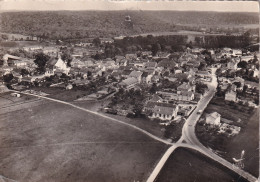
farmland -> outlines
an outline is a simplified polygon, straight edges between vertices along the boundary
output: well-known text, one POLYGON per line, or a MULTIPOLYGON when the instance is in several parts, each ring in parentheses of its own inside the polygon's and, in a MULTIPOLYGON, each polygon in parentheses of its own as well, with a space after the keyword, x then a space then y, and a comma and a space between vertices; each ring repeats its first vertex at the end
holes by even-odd
POLYGON ((180 182, 178 181, 185 182, 197 181, 206 182, 221 182, 225 181, 226 182, 231 181, 244 182, 247 181, 237 175, 228 170, 211 160, 201 154, 194 151, 181 148, 178 148, 170 157, 163 168, 158 177, 156 181, 159 182, 168 182, 173 181, 180 182))
POLYGON ((199 124, 197 130, 198 137, 203 144, 217 150, 221 151, 221 156, 231 162, 233 162, 232 157, 239 158, 242 150, 246 150, 245 155, 244 163, 245 167, 244 169, 249 172, 255 176, 258 176, 259 172, 259 124, 258 120, 259 116, 259 109, 252 109, 239 105, 234 105, 232 106, 223 102, 222 101, 222 105, 218 99, 213 99, 206 109, 205 111, 206 113, 217 112, 222 115, 221 117, 229 119, 233 121, 236 121, 240 119, 240 122, 234 122, 234 124, 241 127, 241 131, 238 135, 231 137, 224 137, 220 135, 215 135, 211 133, 204 131, 205 127, 199 124))
POLYGON ((0 121, 0 141, 1 145, 0 156, 0 174, 9 178, 20 181, 101 181, 135 181, 133 180, 145 181, 149 173, 166 149, 165 145, 161 144, 130 128, 80 110, 75 109, 65 105, 52 102, 49 102, 42 105, 3 114, 1 114, 0 121))

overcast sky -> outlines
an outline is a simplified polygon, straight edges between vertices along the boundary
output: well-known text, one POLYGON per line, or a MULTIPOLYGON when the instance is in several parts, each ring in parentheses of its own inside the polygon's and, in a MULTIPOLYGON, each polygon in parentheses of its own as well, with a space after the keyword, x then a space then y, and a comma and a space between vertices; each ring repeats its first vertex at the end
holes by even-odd
POLYGON ((148 0, 144 1, 138 0, 124 0, 126 1, 118 0, 0 0, 0 10, 8 11, 9 10, 126 10, 124 9, 133 10, 180 10, 193 11, 191 10, 200 11, 220 11, 243 12, 259 12, 259 6, 258 2, 254 1, 195 1, 159 1, 161 2, 148 0))

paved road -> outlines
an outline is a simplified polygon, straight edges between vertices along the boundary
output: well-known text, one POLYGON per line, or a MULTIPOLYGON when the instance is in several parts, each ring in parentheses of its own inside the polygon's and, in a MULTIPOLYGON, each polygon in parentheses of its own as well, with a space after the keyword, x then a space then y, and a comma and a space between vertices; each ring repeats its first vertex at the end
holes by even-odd
POLYGON ((17 91, 12 91, 15 92, 27 95, 29 95, 44 99, 63 104, 68 105, 75 108, 82 110, 86 112, 94 114, 99 116, 113 121, 130 127, 135 129, 152 138, 160 142, 164 143, 168 145, 172 145, 172 143, 168 141, 158 137, 136 126, 128 123, 126 123, 120 120, 110 117, 94 111, 89 110, 73 104, 68 102, 63 101, 56 99, 51 98, 44 96, 37 95, 29 93, 25 93, 17 91))
POLYGON ((184 147, 193 149, 198 151, 218 162, 247 179, 251 182, 258 181, 255 177, 244 171, 236 168, 234 169, 232 164, 223 159, 202 145, 197 138, 195 134, 195 126, 200 116, 196 114, 198 110, 204 110, 209 102, 212 98, 214 96, 215 88, 214 84, 216 80, 213 79, 212 84, 209 85, 209 90, 201 100, 198 104, 198 106, 195 110, 187 120, 183 128, 182 135, 179 141, 175 144, 168 141, 160 138, 136 126, 126 123, 114 118, 101 114, 100 113, 83 108, 67 102, 51 98, 28 93, 22 93, 29 95, 34 96, 56 102, 71 106, 72 107, 100 116, 121 124, 126 125, 137 130, 150 137, 158 141, 166 144, 171 146, 166 152, 161 159, 153 171, 148 179, 149 182, 154 181, 167 160, 174 150, 179 147, 184 147), (185 140, 187 144, 181 143, 185 140))
POLYGON ((187 120, 183 127, 182 134, 182 136, 178 142, 182 142, 184 141, 189 144, 195 146, 196 146, 197 150, 214 160, 220 163, 235 172, 251 182, 254 182, 258 180, 255 177, 248 173, 238 168, 234 168, 233 164, 227 161, 216 154, 211 150, 202 145, 198 139, 195 133, 195 127, 201 115, 196 113, 200 110, 204 111, 208 104, 215 94, 216 89, 217 85, 217 79, 215 74, 215 70, 213 70, 212 73, 212 82, 208 84, 209 90, 200 101, 197 106, 197 107, 187 120))
POLYGON ((216 89, 217 85, 217 79, 215 73, 216 69, 212 69, 212 80, 208 85, 209 90, 208 91, 199 102, 197 105, 197 107, 189 117, 186 121, 183 127, 182 134, 181 138, 179 139, 177 143, 170 147, 165 153, 153 171, 150 175, 147 181, 148 182, 154 182, 159 173, 163 167, 167 160, 174 151, 176 148, 181 147, 189 148, 198 151, 203 154, 233 171, 242 176, 246 179, 251 182, 256 182, 258 178, 256 178, 250 174, 238 168, 234 168, 232 164, 224 159, 215 154, 213 151, 203 146, 197 138, 195 132, 195 127, 197 123, 197 122, 201 116, 201 114, 196 113, 200 110, 204 111, 208 104, 215 94, 216 89))

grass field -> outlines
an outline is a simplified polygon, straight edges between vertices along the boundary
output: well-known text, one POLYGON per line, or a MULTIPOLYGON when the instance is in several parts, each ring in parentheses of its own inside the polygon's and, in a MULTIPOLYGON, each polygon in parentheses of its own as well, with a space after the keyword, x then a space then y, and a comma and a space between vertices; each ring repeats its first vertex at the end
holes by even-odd
POLYGON ((170 157, 166 163, 162 170, 158 176, 156 182, 235 182, 233 181, 240 182, 245 182, 245 180, 234 173, 208 158, 199 153, 188 149, 178 148, 174 152, 170 157))
MULTIPOLYGON (((244 163, 245 167, 244 169, 249 172, 255 176, 259 176, 259 109, 253 109, 249 110, 248 108, 242 108, 236 109, 231 106, 226 104, 218 105, 214 104, 211 102, 206 109, 205 112, 210 113, 215 111, 221 114, 221 118, 222 117, 236 121, 239 117, 242 121, 239 123, 233 122, 241 126, 241 130, 239 134, 233 137, 225 138, 222 144, 214 143, 214 141, 218 141, 220 140, 208 140, 212 138, 211 134, 206 131, 205 130, 203 136, 197 132, 199 138, 202 143, 211 147, 213 146, 218 150, 222 150, 221 156, 229 161, 233 163, 232 157, 239 158, 243 149, 245 152, 245 156, 244 163)), ((203 126, 201 125, 196 126, 201 128, 199 129, 203 131, 203 126)), ((214 138, 218 139, 218 135, 214 138)))
POLYGON ((53 87, 35 87, 31 90, 40 91, 41 91, 45 93, 49 94, 49 97, 69 102, 73 101, 77 99, 77 96, 82 97, 85 95, 87 95, 88 92, 83 90, 78 90, 74 89, 70 90, 65 90, 65 88, 53 87))
POLYGON ((73 108, 65 105, 52 102, 49 102, 43 105, 0 115, 0 122, 0 174, 9 178, 20 181, 71 181, 86 181, 90 182, 109 181, 145 181, 165 150, 167 146, 149 138, 141 133, 130 128, 94 115, 73 108))
POLYGON ((242 150, 245 150, 245 154, 244 159, 245 170, 250 172, 251 173, 255 176, 259 176, 259 110, 256 110, 252 116, 248 118, 248 122, 246 126, 241 132, 238 136, 234 137, 229 143, 228 141, 225 157, 231 161, 231 158, 234 157, 239 158, 242 150))

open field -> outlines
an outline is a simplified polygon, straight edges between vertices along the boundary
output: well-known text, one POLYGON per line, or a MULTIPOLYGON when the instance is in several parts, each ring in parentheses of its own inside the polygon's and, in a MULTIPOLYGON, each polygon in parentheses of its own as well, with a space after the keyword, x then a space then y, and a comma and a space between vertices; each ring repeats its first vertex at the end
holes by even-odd
POLYGON ((26 95, 21 95, 23 96, 18 98, 18 97, 11 96, 11 93, 13 92, 4 92, 6 93, 1 93, 0 96, 0 108, 11 105, 16 104, 14 105, 28 101, 38 99, 32 96, 26 95))
POLYGON ((0 115, 0 143, 1 147, 0 154, 0 174, 9 178, 20 181, 87 181, 91 182, 106 181, 145 181, 165 150, 167 146, 156 141, 131 128, 103 118, 65 105, 53 102, 49 102, 43 105, 0 115))
POLYGON ((65 88, 53 87, 34 87, 33 90, 37 91, 41 91, 45 93, 49 94, 49 97, 60 100, 70 102, 76 100, 78 95, 79 96, 82 97, 82 96, 87 94, 89 92, 82 90, 78 90, 74 89, 70 90, 65 90, 65 88))
POLYGON ((227 143, 227 153, 223 155, 227 158, 230 162, 232 157, 239 158, 242 150, 245 150, 244 163, 245 167, 243 168, 247 171, 251 173, 255 176, 259 176, 259 110, 257 109, 252 116, 248 118, 248 123, 238 136, 234 137, 231 141, 227 143))
MULTIPOLYGON (((234 122, 235 125, 241 125, 241 130, 239 134, 235 136, 227 138, 226 136, 224 140, 220 135, 216 135, 213 140, 212 134, 206 131, 202 132, 204 134, 196 132, 198 137, 203 144, 212 148, 222 151, 220 155, 227 160, 233 163, 232 157, 239 158, 242 150, 245 150, 244 169, 252 174, 257 177, 259 174, 259 109, 256 109, 249 112, 247 108, 243 110, 234 109, 232 106, 226 104, 222 105, 218 105, 210 103, 204 112, 210 113, 215 111, 221 114, 221 118, 222 117, 235 121, 239 118, 241 119, 241 123, 234 122)), ((204 127, 202 125, 198 125, 199 129, 197 130, 203 130, 204 127)), ((236 107, 241 107, 240 105, 236 107)))
POLYGON ((21 48, 25 46, 43 46, 47 44, 36 41, 2 41, 0 44, 1 47, 5 47, 9 48, 13 47, 17 47, 21 48))
POLYGON ((208 158, 197 152, 190 150, 182 148, 177 148, 174 152, 169 158, 162 170, 158 175, 157 182, 192 182, 196 181, 201 182, 230 182, 234 181, 239 182, 245 182, 245 180, 224 167, 208 158))

